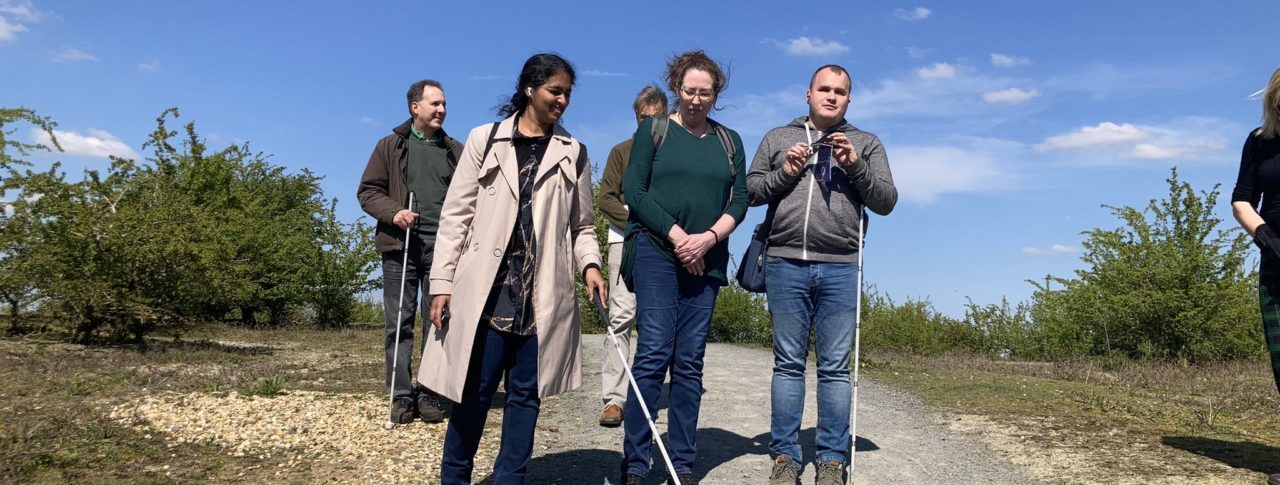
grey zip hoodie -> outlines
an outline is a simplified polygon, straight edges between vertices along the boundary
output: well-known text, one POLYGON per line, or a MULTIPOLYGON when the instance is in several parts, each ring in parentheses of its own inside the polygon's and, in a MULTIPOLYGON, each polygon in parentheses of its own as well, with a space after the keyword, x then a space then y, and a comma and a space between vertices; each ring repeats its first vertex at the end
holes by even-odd
POLYGON ((769 238, 768 255, 819 262, 853 263, 857 260, 857 236, 863 207, 881 215, 888 215, 896 205, 897 193, 883 146, 875 135, 861 130, 842 120, 826 131, 841 131, 848 137, 858 152, 858 161, 837 171, 833 160, 832 181, 824 183, 817 182, 813 175, 814 156, 810 157, 804 170, 796 176, 787 175, 783 168, 787 151, 797 143, 809 143, 823 134, 810 126, 808 136, 805 128, 808 117, 799 117, 789 124, 769 131, 762 140, 753 160, 747 176, 749 203, 753 206, 769 204, 776 206, 769 238))

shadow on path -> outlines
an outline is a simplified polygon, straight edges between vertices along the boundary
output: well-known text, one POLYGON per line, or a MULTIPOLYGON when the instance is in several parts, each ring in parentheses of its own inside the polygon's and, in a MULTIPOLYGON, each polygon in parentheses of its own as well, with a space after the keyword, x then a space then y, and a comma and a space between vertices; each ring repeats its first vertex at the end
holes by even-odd
POLYGON ((1250 441, 1236 442, 1197 437, 1177 436, 1164 436, 1161 441, 1164 445, 1216 460, 1232 467, 1250 470, 1266 474, 1280 473, 1280 448, 1250 441))

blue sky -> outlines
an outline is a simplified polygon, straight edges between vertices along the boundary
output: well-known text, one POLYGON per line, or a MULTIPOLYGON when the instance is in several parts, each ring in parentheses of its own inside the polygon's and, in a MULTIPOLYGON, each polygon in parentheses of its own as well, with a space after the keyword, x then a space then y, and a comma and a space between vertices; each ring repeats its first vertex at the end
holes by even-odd
MULTIPOLYGON (((67 154, 35 158, 41 167, 59 158, 72 170, 107 167, 105 153, 145 157, 140 146, 161 110, 176 105, 214 147, 246 141, 284 167, 315 170, 346 220, 364 217, 354 198, 356 183, 375 141, 407 117, 403 94, 409 83, 428 76, 444 83, 450 107, 445 129, 462 138, 472 126, 495 120, 492 107, 511 91, 522 61, 531 54, 550 49, 575 62, 580 76, 564 125, 588 144, 598 166, 610 147, 635 130, 629 102, 643 84, 658 81, 666 59, 673 53, 700 47, 732 68, 718 120, 739 131, 751 154, 765 131, 805 113, 804 92, 811 70, 825 63, 841 63, 854 75, 850 122, 882 137, 899 190, 901 202, 890 216, 873 218, 867 244, 866 281, 898 300, 928 298, 942 312, 960 317, 967 297, 981 304, 1026 299, 1033 289, 1024 281, 1078 269, 1081 231, 1117 224, 1103 205, 1141 205, 1164 194, 1169 167, 1177 165, 1183 178, 1204 190, 1219 182, 1229 194, 1247 131, 1259 124, 1259 101, 1248 99, 1280 63, 1274 40, 1280 12, 1272 1, 889 2, 835 2, 789 5, 776 2, 588 2, 526 3, 468 2, 81 2, 0 0, 0 107, 27 106, 56 119, 67 154)), ((755 209, 730 243, 739 255, 763 209, 755 209)), ((1217 213, 1232 225, 1226 195, 1217 213)))

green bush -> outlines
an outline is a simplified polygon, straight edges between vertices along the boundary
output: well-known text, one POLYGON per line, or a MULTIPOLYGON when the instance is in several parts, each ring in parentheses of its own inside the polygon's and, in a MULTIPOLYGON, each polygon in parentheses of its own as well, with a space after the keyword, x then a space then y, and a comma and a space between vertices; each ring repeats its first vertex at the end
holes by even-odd
POLYGON ((1132 358, 1153 358, 1192 362, 1259 357, 1263 350, 1260 315, 1256 309, 1256 272, 1245 266, 1251 249, 1246 234, 1237 227, 1219 228, 1222 221, 1213 215, 1219 194, 1217 184, 1211 191, 1196 193, 1188 183, 1178 181, 1176 168, 1168 179, 1169 198, 1150 201, 1145 209, 1107 206, 1122 224, 1114 229, 1089 231, 1083 244, 1085 269, 1077 270, 1075 279, 1048 277, 1043 284, 1037 283, 1031 312, 1036 334, 1029 345, 1038 347, 1032 352, 1047 358, 1121 353, 1132 358))

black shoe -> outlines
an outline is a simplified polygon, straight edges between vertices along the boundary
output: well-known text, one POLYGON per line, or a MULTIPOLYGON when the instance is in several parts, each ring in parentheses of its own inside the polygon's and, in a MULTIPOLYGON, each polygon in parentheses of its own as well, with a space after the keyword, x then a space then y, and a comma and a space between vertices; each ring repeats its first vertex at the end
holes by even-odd
POLYGON ((417 415, 414 400, 406 396, 394 399, 390 414, 390 419, 393 423, 400 424, 406 424, 412 422, 417 415))
MULTIPOLYGON (((680 485, 697 485, 697 481, 692 473, 684 473, 680 474, 677 474, 677 479, 678 477, 680 485)), ((673 485, 676 483, 675 480, 668 479, 668 485, 673 485)))
POLYGON ((424 422, 431 423, 439 423, 444 421, 450 406, 447 405, 448 400, 429 390, 424 390, 418 395, 417 402, 417 412, 424 422))
POLYGON ((623 475, 622 485, 645 485, 646 481, 646 478, 641 476, 629 473, 623 475))

